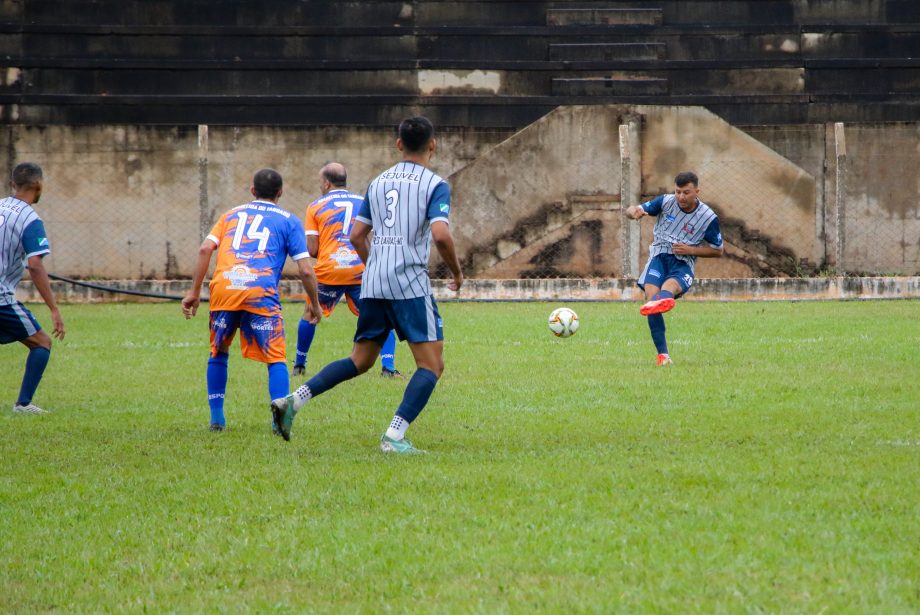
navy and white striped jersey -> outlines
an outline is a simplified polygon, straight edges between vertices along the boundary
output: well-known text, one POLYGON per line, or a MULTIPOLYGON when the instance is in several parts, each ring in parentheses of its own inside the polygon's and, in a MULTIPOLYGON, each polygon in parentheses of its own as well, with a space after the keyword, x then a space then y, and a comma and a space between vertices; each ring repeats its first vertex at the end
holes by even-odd
MULTIPOLYGON (((676 195, 667 193, 640 205, 648 215, 658 216, 653 230, 654 238, 649 250, 650 258, 664 253, 673 254, 673 244, 681 243, 697 247, 704 241, 714 248, 722 248, 723 242, 717 215, 708 205, 699 200, 696 209, 689 213, 683 211, 679 206, 676 195)), ((697 257, 692 255, 674 255, 675 257, 688 263, 693 271, 697 257)))
POLYGON ((23 201, 11 196, 0 200, 0 305, 16 304, 15 294, 16 288, 23 275, 26 260, 32 256, 50 253, 50 247, 41 218, 31 206, 23 201))
POLYGON ((410 162, 401 162, 382 173, 371 182, 356 219, 372 226, 373 235, 362 283, 361 298, 394 299, 408 299, 431 295, 432 291, 428 271, 431 243, 430 224, 436 221, 447 221, 450 208, 450 191, 447 182, 424 166, 410 162))

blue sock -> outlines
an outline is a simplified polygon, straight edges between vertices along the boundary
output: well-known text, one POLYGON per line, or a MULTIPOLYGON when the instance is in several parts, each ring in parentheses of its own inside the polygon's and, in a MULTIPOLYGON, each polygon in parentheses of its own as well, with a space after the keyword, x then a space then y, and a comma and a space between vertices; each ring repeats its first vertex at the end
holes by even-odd
POLYGON ((652 338, 658 353, 661 354, 667 354, 668 352, 665 332, 666 330, 664 318, 662 314, 654 314, 647 317, 652 338))
POLYGON ((282 398, 288 395, 290 391, 290 383, 288 371, 284 362, 278 362, 276 363, 268 364, 268 386, 270 399, 277 399, 282 398))
POLYGON ((25 366, 25 370, 17 403, 19 405, 28 405, 31 401, 38 386, 50 358, 50 349, 42 347, 36 347, 29 350, 25 366))
POLYGON ((296 352, 294 365, 305 366, 307 361, 307 356, 315 335, 316 327, 317 326, 302 318, 299 322, 297 338, 296 352))
POLYGON ((434 373, 424 368, 420 368, 413 374, 405 390, 402 402, 396 412, 396 415, 411 423, 425 407, 437 383, 438 378, 434 373))
POLYGON ((358 375, 358 370, 351 358, 347 357, 330 363, 323 368, 308 381, 306 385, 309 389, 311 397, 315 397, 345 381, 353 378, 358 375))
POLYGON ((228 378, 228 353, 219 353, 216 357, 211 357, 208 362, 207 375, 208 402, 211 416, 210 423, 225 426, 224 407, 224 402, 226 389, 228 378))
POLYGON ((652 300, 658 300, 668 298, 673 298, 674 296, 672 292, 665 290, 661 290, 660 292, 653 296, 652 300))
POLYGON ((397 341, 396 335, 394 330, 391 330, 386 340, 381 349, 380 355, 382 366, 385 369, 389 371, 395 371, 395 349, 397 341))

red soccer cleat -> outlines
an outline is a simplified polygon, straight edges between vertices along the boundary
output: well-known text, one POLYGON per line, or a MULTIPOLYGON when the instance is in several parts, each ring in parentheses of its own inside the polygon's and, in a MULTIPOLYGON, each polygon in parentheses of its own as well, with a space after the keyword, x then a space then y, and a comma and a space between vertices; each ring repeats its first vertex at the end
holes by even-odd
POLYGON ((640 314, 646 316, 668 312, 675 306, 675 299, 669 297, 660 299, 647 301, 640 309, 640 314))
POLYGON ((657 356, 656 365, 659 366, 669 365, 673 363, 673 362, 668 354, 662 353, 657 356))

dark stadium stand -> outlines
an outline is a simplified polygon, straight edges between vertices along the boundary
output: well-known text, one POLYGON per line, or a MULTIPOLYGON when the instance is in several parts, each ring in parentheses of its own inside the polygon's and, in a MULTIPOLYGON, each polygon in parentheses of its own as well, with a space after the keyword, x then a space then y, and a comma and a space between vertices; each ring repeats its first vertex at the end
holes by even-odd
POLYGON ((524 126, 561 104, 627 104, 703 105, 732 123, 749 125, 843 121, 912 121, 920 118, 920 2, 909 0, 836 0, 830 3, 801 0, 679 0, 614 2, 453 1, 393 2, 142 0, 23 0, 0 3, 0 51, 6 67, 0 76, 0 121, 21 124, 184 124, 387 125, 420 108, 440 125, 513 128, 524 126))

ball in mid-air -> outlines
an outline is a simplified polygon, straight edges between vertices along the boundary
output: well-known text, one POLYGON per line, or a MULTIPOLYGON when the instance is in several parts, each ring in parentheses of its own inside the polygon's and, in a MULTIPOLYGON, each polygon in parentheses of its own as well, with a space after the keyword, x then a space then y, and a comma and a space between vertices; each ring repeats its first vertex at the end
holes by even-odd
POLYGON ((548 320, 548 325, 553 334, 559 337, 568 337, 575 334, 579 326, 579 322, 577 314, 571 309, 566 307, 559 307, 552 311, 548 320))

